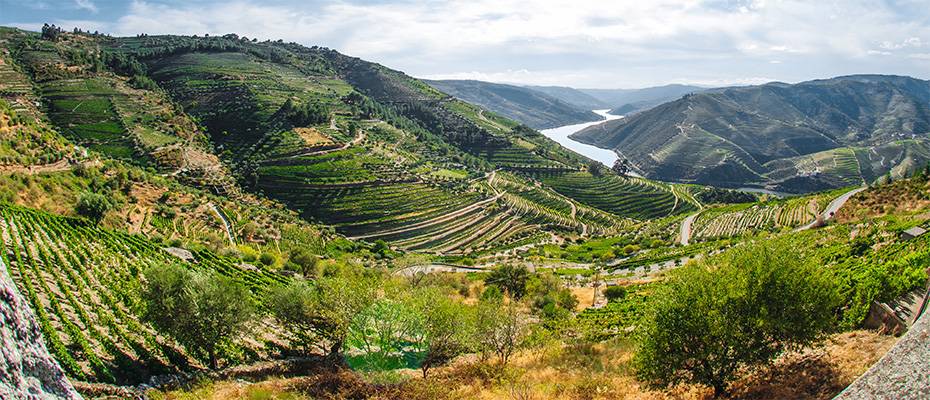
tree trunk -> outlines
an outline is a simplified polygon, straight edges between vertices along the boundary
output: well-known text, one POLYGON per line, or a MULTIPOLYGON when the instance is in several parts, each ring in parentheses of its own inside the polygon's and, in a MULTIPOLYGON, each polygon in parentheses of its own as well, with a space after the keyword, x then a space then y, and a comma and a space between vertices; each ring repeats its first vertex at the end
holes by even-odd
POLYGON ((713 398, 717 399, 718 398, 725 397, 727 394, 727 385, 724 383, 719 382, 713 384, 714 393, 713 398))
POLYGON ((328 353, 326 357, 333 365, 338 366, 344 366, 345 360, 342 356, 343 341, 334 341, 330 346, 328 353))
POLYGON ((212 370, 217 370, 218 367, 218 363, 215 349, 211 347, 208 351, 210 360, 210 365, 212 370))

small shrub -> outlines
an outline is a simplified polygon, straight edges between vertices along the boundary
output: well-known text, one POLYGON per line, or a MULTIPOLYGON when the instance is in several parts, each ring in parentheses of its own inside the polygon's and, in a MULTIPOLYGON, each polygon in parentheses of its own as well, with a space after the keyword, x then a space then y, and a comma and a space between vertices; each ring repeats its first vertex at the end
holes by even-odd
POLYGON ((276 261, 276 257, 273 254, 269 253, 262 253, 259 258, 259 262, 264 265, 266 266, 270 266, 274 265, 276 261))
POLYGON ((610 303, 611 302, 621 299, 625 297, 627 292, 625 287, 620 286, 610 286, 603 290, 604 295, 610 303))

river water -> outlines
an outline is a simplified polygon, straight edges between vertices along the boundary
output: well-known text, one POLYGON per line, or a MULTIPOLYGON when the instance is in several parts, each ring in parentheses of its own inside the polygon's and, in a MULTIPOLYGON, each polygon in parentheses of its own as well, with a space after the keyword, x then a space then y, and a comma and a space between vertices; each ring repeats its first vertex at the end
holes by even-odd
POLYGON ((588 127, 604 123, 605 121, 618 119, 624 117, 615 115, 609 114, 609 110, 593 110, 593 112, 604 117, 604 120, 598 121, 564 126, 540 131, 544 135, 557 142, 563 146, 575 152, 602 163, 608 167, 612 167, 618 157, 612 150, 604 149, 572 140, 569 136, 574 133, 588 127))

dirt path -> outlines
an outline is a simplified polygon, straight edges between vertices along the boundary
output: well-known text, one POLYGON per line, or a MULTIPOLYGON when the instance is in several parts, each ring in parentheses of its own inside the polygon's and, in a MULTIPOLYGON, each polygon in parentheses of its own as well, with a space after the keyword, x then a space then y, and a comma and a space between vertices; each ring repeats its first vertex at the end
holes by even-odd
MULTIPOLYGON (((849 191, 841 195, 829 203, 826 209, 820 214, 825 222, 826 221, 833 218, 836 212, 854 195, 868 188, 864 186, 849 191)), ((806 225, 795 230, 800 231, 811 229, 817 222, 816 217, 815 220, 806 225)))
POLYGON ((328 149, 324 150, 304 152, 300 153, 287 157, 288 158, 298 158, 302 157, 311 156, 322 155, 330 153, 347 149, 352 146, 357 145, 363 141, 367 137, 364 131, 360 129, 356 137, 352 140, 343 144, 343 145, 336 148, 328 149))
POLYGON ((69 160, 63 159, 54 163, 34 165, 4 165, 0 166, 0 173, 19 173, 31 175, 35 174, 55 172, 60 172, 70 170, 72 166, 69 160))
POLYGON ((408 277, 417 275, 418 273, 447 272, 465 273, 472 272, 482 271, 484 268, 476 267, 455 266, 450 264, 428 264, 426 265, 419 265, 403 268, 392 272, 393 275, 407 276, 408 277))
POLYGON ((494 179, 496 178, 496 174, 497 170, 494 170, 487 174, 487 183, 495 193, 496 194, 500 195, 502 193, 497 188, 493 186, 494 179))

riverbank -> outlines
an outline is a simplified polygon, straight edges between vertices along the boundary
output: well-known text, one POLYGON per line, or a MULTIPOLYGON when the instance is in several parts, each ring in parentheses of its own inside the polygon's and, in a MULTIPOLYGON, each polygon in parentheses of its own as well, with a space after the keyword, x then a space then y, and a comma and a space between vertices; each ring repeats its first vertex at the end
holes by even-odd
POLYGON ((544 135, 557 142, 568 149, 601 163, 608 167, 612 167, 618 156, 612 150, 604 149, 572 140, 569 136, 574 133, 591 126, 597 125, 612 120, 623 118, 623 116, 609 114, 609 110, 591 110, 595 113, 603 117, 604 120, 570 125, 539 131, 544 135))

